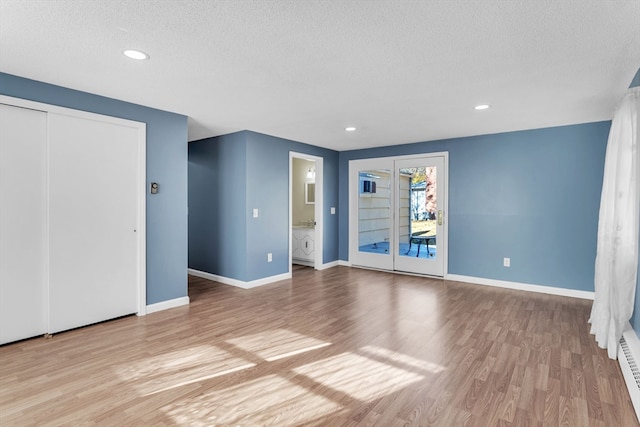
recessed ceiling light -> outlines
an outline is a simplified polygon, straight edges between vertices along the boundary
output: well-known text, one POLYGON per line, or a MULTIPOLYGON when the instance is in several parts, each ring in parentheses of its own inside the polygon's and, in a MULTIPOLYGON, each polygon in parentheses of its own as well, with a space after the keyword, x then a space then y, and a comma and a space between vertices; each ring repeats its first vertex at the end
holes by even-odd
POLYGON ((483 110, 491 108, 489 104, 479 104, 481 105, 476 105, 474 108, 477 110, 483 110))
POLYGON ((347 128, 346 126, 345 131, 349 132, 353 132, 357 130, 357 128, 352 126, 348 127, 347 128))
POLYGON ((141 60, 145 60, 150 58, 149 55, 144 52, 136 50, 124 50, 123 53, 126 56, 132 59, 141 60))

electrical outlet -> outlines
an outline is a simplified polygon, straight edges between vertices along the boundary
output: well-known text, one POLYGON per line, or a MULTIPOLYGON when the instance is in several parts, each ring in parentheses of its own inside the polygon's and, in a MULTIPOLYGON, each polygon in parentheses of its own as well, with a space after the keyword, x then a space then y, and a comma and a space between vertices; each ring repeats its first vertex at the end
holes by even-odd
POLYGON ((335 207, 331 207, 330 212, 333 216, 336 212, 336 208, 335 207))
POLYGON ((255 208, 253 210, 253 218, 258 218, 259 216, 259 210, 255 208))
POLYGON ((510 258, 506 258, 506 256, 503 260, 503 266, 506 267, 510 267, 510 258))
POLYGON ((268 253, 267 256, 267 260, 268 262, 272 262, 272 253, 268 253))

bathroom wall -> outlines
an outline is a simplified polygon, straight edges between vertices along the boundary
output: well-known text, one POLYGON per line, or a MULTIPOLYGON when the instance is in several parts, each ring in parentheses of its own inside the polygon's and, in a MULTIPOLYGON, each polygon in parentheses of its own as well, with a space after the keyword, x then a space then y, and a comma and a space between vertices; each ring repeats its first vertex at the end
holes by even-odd
POLYGON ((305 183, 308 182, 315 181, 315 178, 308 178, 307 173, 310 168, 315 172, 315 161, 311 161, 298 158, 293 158, 292 179, 292 224, 297 225, 305 223, 310 219, 314 219, 314 213, 315 205, 305 203, 305 183))

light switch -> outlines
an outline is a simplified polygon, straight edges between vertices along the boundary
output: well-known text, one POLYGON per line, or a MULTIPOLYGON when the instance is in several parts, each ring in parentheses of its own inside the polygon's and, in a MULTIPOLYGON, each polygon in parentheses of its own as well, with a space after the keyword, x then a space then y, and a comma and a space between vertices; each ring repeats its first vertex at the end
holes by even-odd
POLYGON ((258 218, 259 216, 259 210, 256 208, 254 208, 253 211, 253 218, 258 218))
POLYGON ((333 216, 336 212, 336 208, 335 207, 332 207, 330 208, 330 212, 333 216))

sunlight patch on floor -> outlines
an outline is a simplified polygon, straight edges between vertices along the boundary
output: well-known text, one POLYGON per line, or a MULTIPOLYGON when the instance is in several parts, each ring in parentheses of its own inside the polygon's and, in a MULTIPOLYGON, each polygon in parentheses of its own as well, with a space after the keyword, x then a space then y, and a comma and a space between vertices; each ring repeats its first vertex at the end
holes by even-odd
POLYGON ((300 334, 284 329, 274 329, 257 334, 245 336, 228 340, 226 341, 246 351, 251 352, 263 359, 268 361, 272 361, 331 345, 331 343, 300 334))
POLYGON ((223 425, 243 425, 254 426, 269 425, 286 426, 303 425, 323 415, 328 415, 340 410, 342 406, 286 379, 276 375, 268 375, 257 379, 229 387, 208 392, 165 406, 162 410, 179 425, 200 426, 223 425))
POLYGON ((116 371, 120 378, 128 382, 142 394, 147 395, 193 383, 210 379, 255 366, 255 364, 239 357, 234 356, 226 351, 211 345, 201 345, 142 359, 116 367, 116 371))
MULTIPOLYGON (((220 377, 237 372, 254 367, 257 364, 253 363, 247 363, 249 364, 241 365, 236 367, 221 371, 205 375, 201 375, 193 373, 195 375, 190 375, 190 378, 183 381, 171 384, 163 388, 155 389, 154 387, 153 391, 148 392, 144 395, 146 396, 163 392, 176 388, 185 386, 191 384, 197 383, 209 380, 218 377, 220 377)), ((181 374, 180 378, 184 378, 181 374)))
POLYGON ((404 354, 391 351, 387 349, 374 346, 365 346, 360 349, 361 351, 370 355, 375 359, 385 358, 397 365, 405 366, 409 369, 416 368, 414 369, 436 374, 446 370, 446 368, 440 365, 428 361, 420 360, 404 354))
POLYGON ((295 373, 305 376, 325 386, 349 395, 350 397, 364 401, 370 400, 390 394, 426 377, 398 367, 349 352, 339 355, 304 365, 293 369, 295 373))
POLYGON ((282 373, 249 378, 239 383, 237 373, 255 367, 261 358, 267 363, 330 346, 328 342, 284 329, 275 329, 255 334, 229 339, 224 343, 225 349, 212 345, 201 345, 140 359, 116 368, 118 375, 142 395, 158 395, 168 391, 183 396, 160 409, 178 425, 266 425, 293 426, 315 422, 325 416, 344 410, 346 404, 363 403, 391 394, 444 369, 436 364, 376 346, 365 346, 354 352, 347 352, 301 365, 289 367, 282 373))
POLYGON ((314 345, 308 347, 302 348, 285 353, 284 353, 271 357, 265 359, 270 362, 282 359, 299 354, 329 346, 332 344, 328 342, 314 345))

